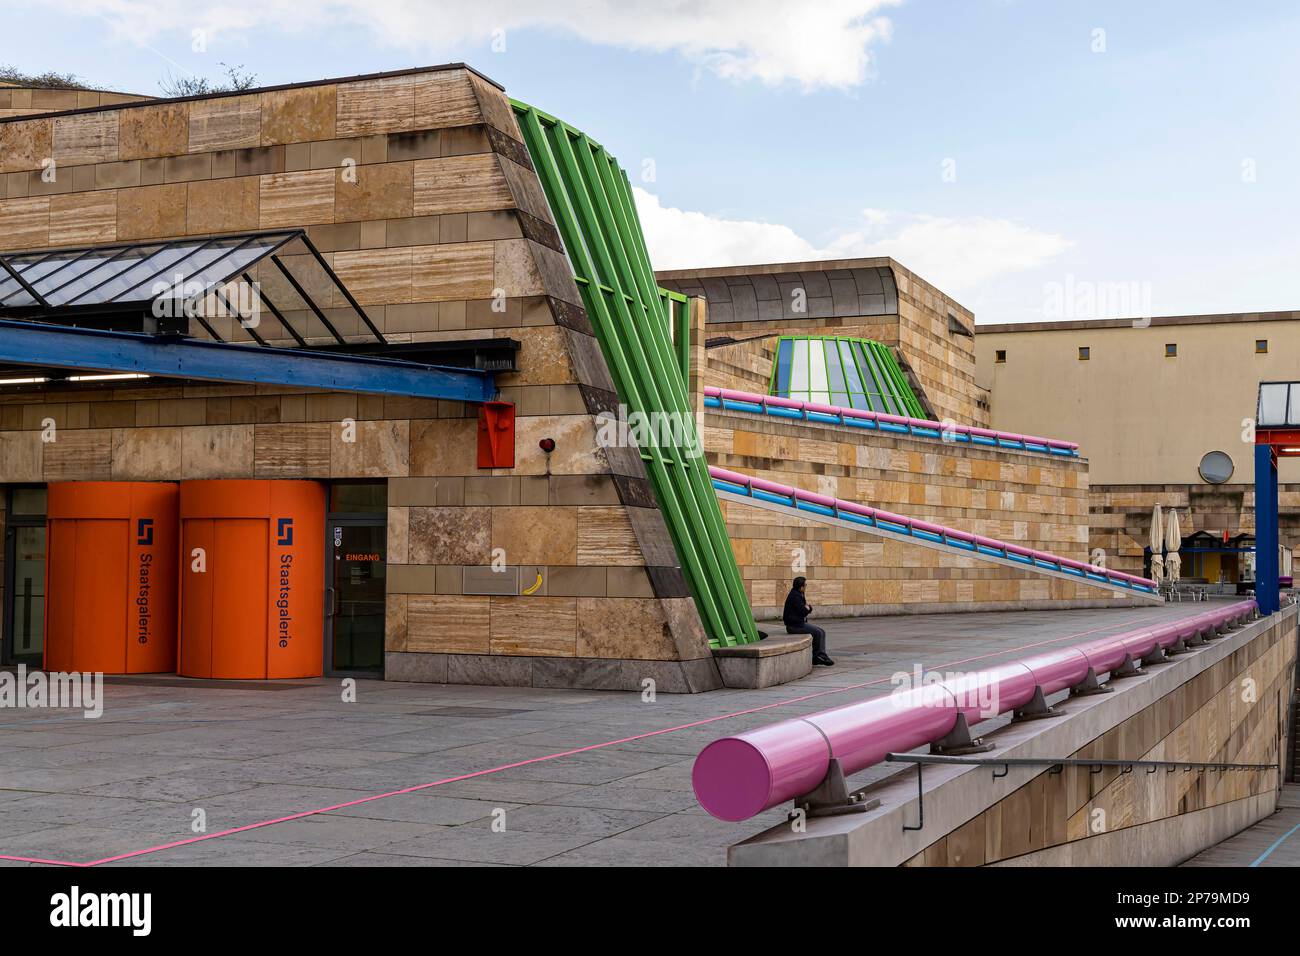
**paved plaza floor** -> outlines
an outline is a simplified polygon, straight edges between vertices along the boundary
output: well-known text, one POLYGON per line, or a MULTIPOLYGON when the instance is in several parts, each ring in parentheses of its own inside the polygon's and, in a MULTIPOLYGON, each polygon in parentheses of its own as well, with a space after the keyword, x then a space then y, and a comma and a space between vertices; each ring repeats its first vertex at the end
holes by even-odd
MULTIPOLYGON (((759 691, 726 690, 702 695, 659 695, 651 702, 633 693, 357 681, 356 702, 344 702, 339 679, 274 682, 219 682, 153 677, 107 679, 103 716, 93 720, 69 710, 0 709, 0 853, 4 866, 97 862, 101 866, 232 865, 725 865, 726 847, 785 819, 783 807, 736 825, 707 816, 692 796, 689 773, 698 750, 720 736, 889 692, 891 675, 914 668, 966 670, 1206 610, 1204 603, 1157 607, 884 617, 824 621, 836 667, 818 669, 799 682, 759 691)), ((854 777, 859 784, 897 771, 887 764, 854 777)))
POLYGON ((1278 799, 1276 812, 1231 838, 1194 856, 1182 865, 1189 867, 1300 867, 1300 784, 1284 784, 1278 799))

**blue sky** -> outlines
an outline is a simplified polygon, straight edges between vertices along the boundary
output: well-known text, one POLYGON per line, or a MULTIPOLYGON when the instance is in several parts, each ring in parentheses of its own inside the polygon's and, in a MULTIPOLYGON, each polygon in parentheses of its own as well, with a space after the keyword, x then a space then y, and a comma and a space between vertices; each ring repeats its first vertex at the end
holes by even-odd
POLYGON ((469 62, 522 98, 586 130, 620 156, 636 187, 656 266, 669 267, 888 253, 975 310, 979 322, 1300 308, 1294 282, 1300 249, 1294 226, 1300 209, 1300 123, 1296 123, 1300 8, 1285 2, 1218 3, 1164 0, 828 0, 800 5, 783 2, 504 0, 225 0, 200 4, 160 0, 3 0, 8 37, 0 61, 28 70, 60 69, 109 88, 154 94, 164 74, 218 75, 218 61, 241 64, 266 85, 457 60, 469 62), (204 51, 193 51, 194 30, 203 30, 204 51))

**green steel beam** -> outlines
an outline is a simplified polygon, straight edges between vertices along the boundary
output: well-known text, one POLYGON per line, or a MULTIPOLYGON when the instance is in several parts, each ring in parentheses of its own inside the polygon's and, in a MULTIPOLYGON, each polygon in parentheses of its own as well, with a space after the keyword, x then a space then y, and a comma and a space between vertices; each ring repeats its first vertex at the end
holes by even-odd
POLYGON ((670 328, 672 332, 672 342, 677 362, 680 368, 684 387, 689 391, 690 366, 691 362, 690 313, 689 301, 685 295, 661 288, 659 292, 664 301, 664 307, 670 318, 670 328))
MULTIPOLYGON (((578 161, 590 193, 590 204, 580 193, 578 206, 590 231, 591 245, 606 275, 615 277, 626 295, 641 303, 643 314, 650 314, 650 303, 658 303, 657 288, 639 227, 635 237, 629 232, 627 212, 633 203, 628 183, 614 162, 582 132, 575 136, 563 135, 557 137, 561 157, 566 166, 578 161)), ((671 350, 667 346, 662 322, 646 321, 639 331, 620 299, 618 313, 622 333, 634 360, 632 371, 643 378, 642 411, 690 412, 683 385, 672 376, 671 350)), ((691 487, 691 459, 702 466, 692 470, 695 476, 708 483, 701 455, 691 455, 689 448, 676 448, 675 468, 668 472, 675 490, 685 505, 684 540, 694 546, 696 529, 716 516, 718 529, 725 540, 725 532, 711 483, 691 487)), ((723 618, 724 636, 743 635, 743 625, 728 603, 716 602, 723 618)), ((708 578, 727 585, 714 548, 699 548, 708 578)), ((651 455, 663 453, 656 442, 652 442, 651 455)), ((705 594, 712 601, 715 595, 710 591, 705 594)))
POLYGON ((689 429, 685 444, 665 447, 657 439, 639 450, 710 642, 715 646, 729 646, 758 640, 753 617, 707 469, 687 393, 689 336, 671 337, 673 305, 686 309, 684 298, 664 294, 655 281, 627 176, 611 155, 584 134, 533 107, 513 101, 526 144, 560 232, 582 298, 621 400, 632 413, 670 415, 678 428, 689 429))
POLYGON ((903 374, 892 351, 880 343, 868 340, 869 346, 875 354, 887 376, 891 379, 892 390, 894 394, 905 406, 912 417, 924 417, 924 411, 903 374))

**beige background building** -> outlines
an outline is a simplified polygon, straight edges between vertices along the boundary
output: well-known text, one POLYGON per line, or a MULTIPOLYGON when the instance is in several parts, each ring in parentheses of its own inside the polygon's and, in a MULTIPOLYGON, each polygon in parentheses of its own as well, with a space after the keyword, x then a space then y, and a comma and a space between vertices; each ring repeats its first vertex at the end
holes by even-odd
MULTIPOLYGON (((1089 461, 1091 480, 1091 547, 1105 550, 1115 568, 1139 571, 1154 504, 1179 508, 1184 534, 1205 529, 1217 537, 1254 532, 1253 422, 1259 381, 1295 379, 1300 373, 1300 312, 1155 317, 1147 324, 1125 319, 978 326, 975 345, 978 384, 989 391, 992 426, 1077 441, 1089 461), (1226 483, 1207 483, 1197 471, 1204 454, 1220 450, 1232 460, 1233 471, 1226 483)), ((1300 546, 1300 461, 1284 460, 1279 470, 1282 544, 1300 546)))

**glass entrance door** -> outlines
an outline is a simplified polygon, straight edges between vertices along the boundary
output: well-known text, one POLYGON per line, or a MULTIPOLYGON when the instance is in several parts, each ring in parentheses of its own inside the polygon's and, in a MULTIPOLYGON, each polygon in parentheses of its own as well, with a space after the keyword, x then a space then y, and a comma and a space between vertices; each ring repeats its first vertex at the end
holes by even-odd
POLYGON ((381 677, 383 672, 386 577, 386 525, 383 517, 331 518, 327 530, 327 629, 326 665, 331 674, 381 677))
POLYGON ((43 665, 46 561, 47 548, 46 527, 46 490, 41 487, 19 486, 6 489, 4 569, 3 640, 0 644, 0 662, 38 667, 43 665))
POLYGON ((7 609, 9 621, 6 662, 40 667, 43 661, 45 565, 46 561, 46 529, 43 524, 34 526, 15 525, 8 528, 6 535, 9 555, 6 591, 10 597, 7 609))

